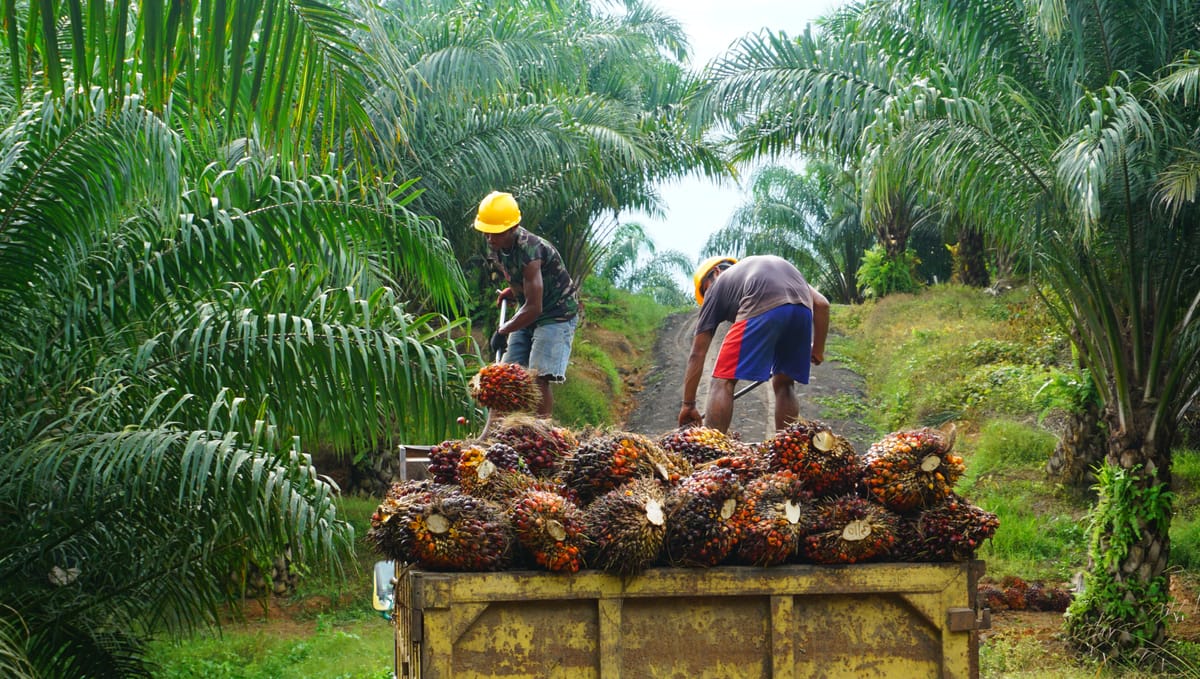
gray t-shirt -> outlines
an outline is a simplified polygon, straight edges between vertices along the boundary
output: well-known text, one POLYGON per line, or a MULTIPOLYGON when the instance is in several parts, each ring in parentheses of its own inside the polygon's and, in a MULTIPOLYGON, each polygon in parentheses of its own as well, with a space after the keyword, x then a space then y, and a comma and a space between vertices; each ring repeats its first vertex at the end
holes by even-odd
POLYGON ((705 293, 695 333, 714 332, 721 322, 734 322, 750 318, 785 304, 800 304, 812 309, 813 305, 812 291, 804 277, 795 266, 783 258, 771 254, 743 258, 734 265, 721 273, 705 293))

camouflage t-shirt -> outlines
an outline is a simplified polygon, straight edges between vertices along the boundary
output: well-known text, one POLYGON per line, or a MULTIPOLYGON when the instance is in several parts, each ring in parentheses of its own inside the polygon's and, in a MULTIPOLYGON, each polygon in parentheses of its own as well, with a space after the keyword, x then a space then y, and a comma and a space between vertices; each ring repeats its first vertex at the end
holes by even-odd
POLYGON ((577 315, 579 306, 576 287, 565 267, 559 253, 552 244, 518 225, 514 246, 506 251, 489 251, 488 258, 502 273, 515 293, 519 304, 525 304, 523 272, 526 264, 540 259, 543 285, 542 313, 533 324, 538 325, 569 320, 577 315))

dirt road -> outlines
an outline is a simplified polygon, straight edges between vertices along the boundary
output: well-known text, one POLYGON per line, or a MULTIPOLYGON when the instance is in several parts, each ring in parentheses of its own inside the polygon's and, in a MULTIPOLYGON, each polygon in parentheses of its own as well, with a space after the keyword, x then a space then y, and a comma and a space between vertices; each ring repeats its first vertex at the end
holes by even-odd
MULTIPOLYGON (((662 324, 654 350, 654 367, 646 378, 641 392, 633 395, 637 404, 626 420, 624 428, 630 431, 655 436, 675 428, 680 407, 681 387, 698 311, 670 315, 662 324)), ((829 425, 833 431, 850 439, 861 453, 878 437, 872 429, 860 422, 843 419, 817 402, 816 398, 845 396, 859 401, 863 399, 862 379, 835 360, 828 360, 821 365, 813 368, 809 385, 797 385, 801 416, 807 419, 818 419, 829 425)), ((739 433, 744 441, 761 441, 773 435, 774 396, 769 384, 763 384, 740 397, 735 403, 730 433, 739 433)), ((710 349, 697 397, 702 410, 706 402, 709 378, 722 339, 730 324, 721 324, 710 349)), ((740 389, 751 383, 741 382, 736 387, 740 389)))

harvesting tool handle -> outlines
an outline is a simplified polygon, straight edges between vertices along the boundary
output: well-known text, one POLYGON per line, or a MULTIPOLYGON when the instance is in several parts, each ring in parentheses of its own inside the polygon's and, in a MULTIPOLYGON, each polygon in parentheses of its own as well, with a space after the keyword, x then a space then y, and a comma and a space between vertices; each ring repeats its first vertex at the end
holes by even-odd
POLYGON ((756 381, 740 389, 733 394, 733 399, 735 400, 764 383, 764 381, 756 381))
MULTIPOLYGON (((499 323, 498 327, 503 325, 506 321, 507 307, 507 298, 502 298, 500 302, 499 323)), ((499 362, 504 352, 503 348, 496 351, 495 362, 499 362)))

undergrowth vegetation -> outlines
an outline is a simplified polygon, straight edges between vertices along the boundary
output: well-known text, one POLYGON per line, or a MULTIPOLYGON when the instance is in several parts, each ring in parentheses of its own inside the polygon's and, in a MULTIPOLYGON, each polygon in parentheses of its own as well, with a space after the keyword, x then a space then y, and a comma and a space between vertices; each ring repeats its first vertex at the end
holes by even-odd
MULTIPOLYGON (((955 422, 959 433, 957 446, 968 468, 957 489, 960 494, 1000 517, 1000 530, 977 554, 987 562, 988 579, 1013 577, 1056 584, 1074 583, 1087 568, 1087 550, 1092 518, 1113 519, 1095 513, 1086 497, 1057 488, 1044 469, 1058 442, 1057 428, 1067 410, 1078 407, 1091 392, 1088 377, 1073 367, 1070 343, 1057 329, 1035 291, 1021 287, 999 296, 964 287, 941 284, 912 295, 894 295, 858 306, 834 308, 832 357, 845 362, 865 377, 867 398, 859 412, 878 431, 955 422)), ((981 648, 981 674, 985 677, 1179 676, 1200 677, 1200 646, 1188 639, 1170 641, 1163 654, 1171 667, 1107 667, 1077 660, 1040 637, 1002 636, 987 640, 981 648)), ((1200 452, 1182 447, 1174 452, 1171 563, 1174 577, 1191 584, 1200 565, 1200 452)), ((1195 623, 1171 611, 1175 623, 1195 623)))

